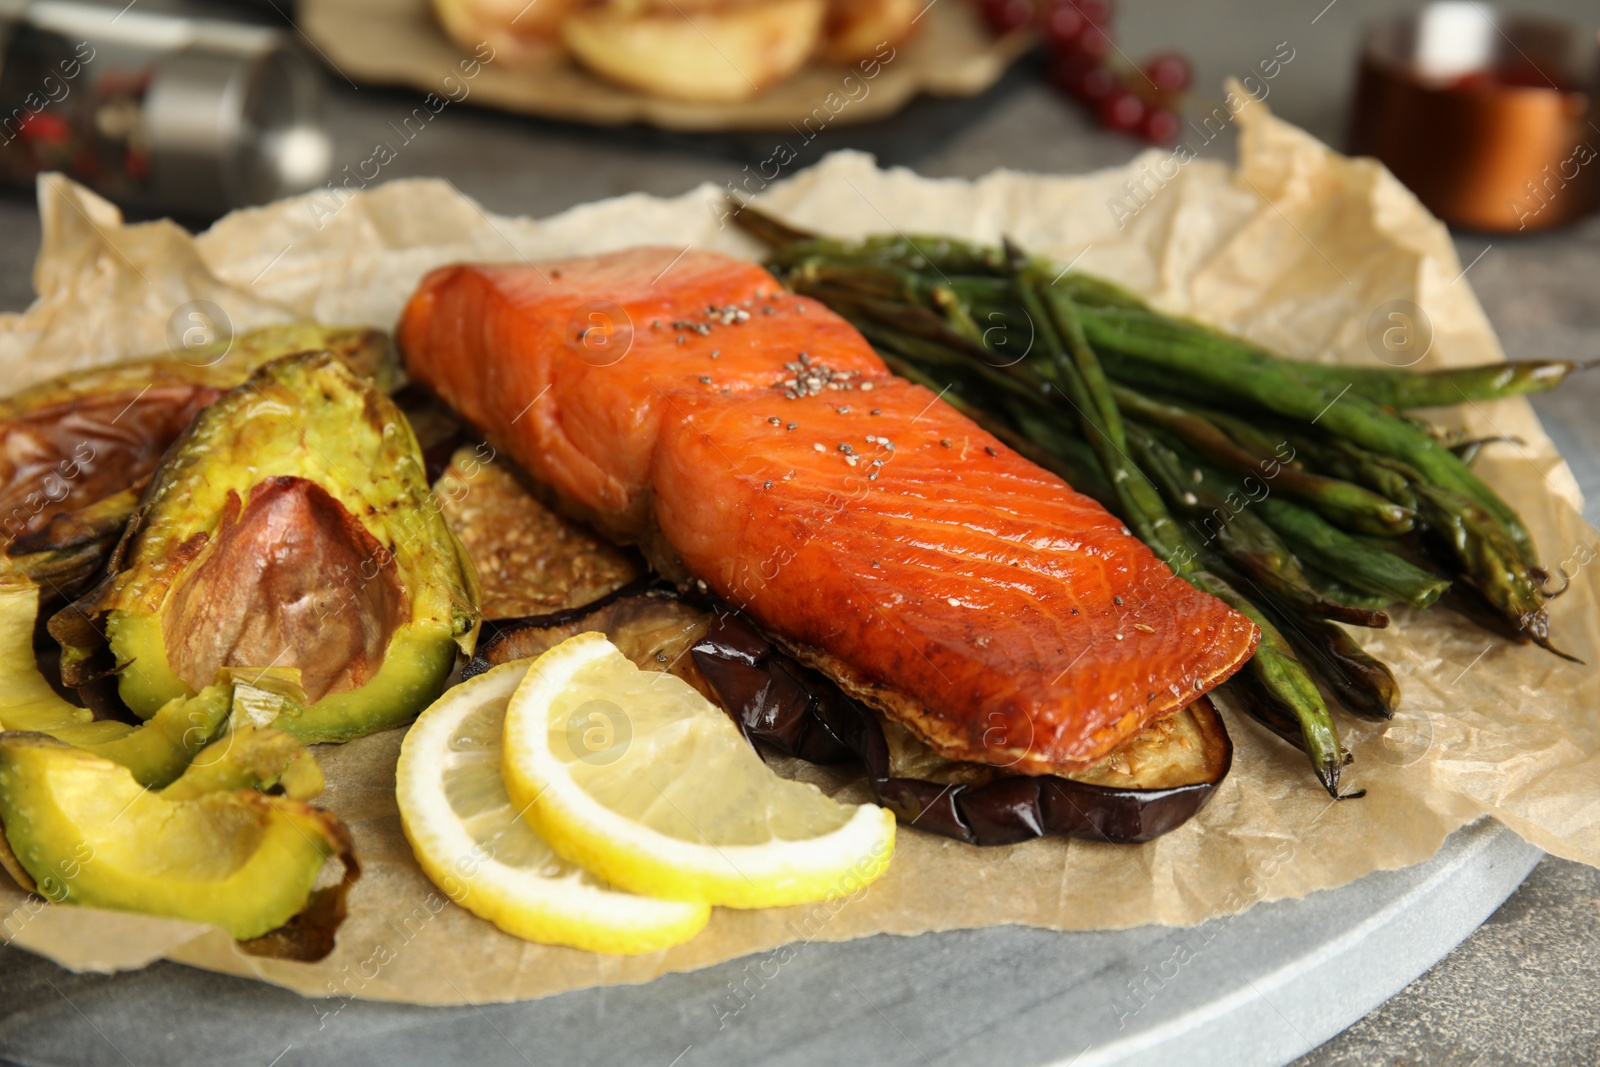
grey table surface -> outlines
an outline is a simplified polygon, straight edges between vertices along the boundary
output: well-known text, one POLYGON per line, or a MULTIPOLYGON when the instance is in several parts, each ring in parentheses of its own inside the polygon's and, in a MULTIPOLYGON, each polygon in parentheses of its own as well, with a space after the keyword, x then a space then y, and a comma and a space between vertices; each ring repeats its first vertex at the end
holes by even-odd
MULTIPOLYGON (((1357 1064, 1596 1064, 1600 1053, 1600 871, 1548 857, 1482 927, 1409 987, 1298 1062, 1297 1067, 1340 1067, 1357 1064)), ((685 136, 638 128, 592 129, 506 116, 467 107, 451 107, 385 169, 385 176, 442 175, 492 210, 540 217, 592 199, 638 191, 672 196, 705 181, 726 182, 772 151, 767 134, 685 136)), ((1120 38, 1131 56, 1175 45, 1194 57, 1200 86, 1216 86, 1288 40, 1296 52, 1267 100, 1277 112, 1334 144, 1340 143, 1358 29, 1376 16, 1417 6, 1366 0, 1218 0, 1202 5, 1173 0, 1122 0, 1120 38)), ((1042 85, 1042 66, 1029 60, 983 97, 965 101, 920 100, 895 120, 823 132, 801 163, 835 148, 858 148, 932 176, 976 177, 997 167, 1066 174, 1124 162, 1138 152, 1138 143, 1104 133, 1042 85)), ((1456 243, 1471 280, 1511 357, 1591 358, 1600 352, 1600 217, 1557 233, 1509 238, 1459 234, 1456 243)), ((1549 431, 1577 467, 1591 523, 1600 518, 1600 377, 1590 375, 1535 403, 1549 431)), ((360 161, 417 102, 413 93, 354 88, 330 72, 337 164, 360 161)), ((31 298, 30 271, 40 227, 29 194, 0 194, 0 309, 22 309, 31 298)), ((15 994, 65 973, 11 948, 0 951, 0 1015, 15 994)), ((1597 14, 1591 0, 1546 0, 1515 5, 1593 23, 1597 14)), ((210 985, 184 968, 160 963, 153 971, 171 988, 204 996, 210 985)), ((1225 159, 1232 147, 1220 142, 1207 150, 1225 159)), ((93 979, 115 989, 131 977, 93 979)))

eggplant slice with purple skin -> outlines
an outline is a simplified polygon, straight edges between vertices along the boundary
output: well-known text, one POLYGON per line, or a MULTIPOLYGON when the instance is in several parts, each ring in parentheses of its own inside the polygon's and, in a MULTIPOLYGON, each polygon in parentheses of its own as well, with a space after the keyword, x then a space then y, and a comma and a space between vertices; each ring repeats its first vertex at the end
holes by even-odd
POLYGON ((696 606, 648 577, 585 605, 556 613, 485 623, 486 637, 465 673, 468 677, 510 660, 535 656, 576 633, 602 631, 641 668, 673 671, 719 702, 732 716, 750 740, 814 764, 862 763, 875 798, 909 826, 981 846, 1010 844, 1045 835, 1062 835, 1116 843, 1138 843, 1161 836, 1187 821, 1209 801, 1231 766, 1232 746, 1218 712, 1206 697, 1150 726, 1074 777, 1015 775, 1002 768, 943 760, 905 731, 846 695, 822 674, 794 662, 727 605, 696 606))

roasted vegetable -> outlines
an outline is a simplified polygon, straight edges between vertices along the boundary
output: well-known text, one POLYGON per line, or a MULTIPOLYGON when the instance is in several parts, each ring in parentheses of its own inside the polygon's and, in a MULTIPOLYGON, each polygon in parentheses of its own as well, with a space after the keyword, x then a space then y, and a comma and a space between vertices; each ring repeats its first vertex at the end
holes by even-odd
POLYGON ((23 887, 54 901, 166 916, 218 925, 240 940, 258 937, 281 926, 306 907, 325 862, 333 856, 350 857, 349 833, 334 815, 300 803, 248 791, 204 793, 178 801, 142 787, 124 766, 37 733, 0 733, 0 820, 9 849, 6 866, 23 887))
POLYGON ((90 904, 218 923, 242 939, 279 927, 315 896, 314 913, 255 952, 316 959, 331 949, 332 932, 342 914, 344 891, 357 872, 343 826, 330 815, 293 803, 321 792, 322 773, 303 745, 288 735, 242 723, 226 731, 250 687, 226 677, 191 698, 175 698, 142 725, 99 719, 59 697, 35 667, 32 642, 39 591, 26 585, 0 585, 0 731, 0 822, 14 856, 0 845, 0 860, 22 886, 55 901, 90 904), (338 851, 346 854, 347 882, 310 893, 324 858, 338 851), (260 796, 267 789, 282 790, 289 802, 260 796))
POLYGON ((1008 844, 1051 833, 1112 842, 1145 842, 1176 828, 1206 805, 1231 765, 1232 747, 1222 723, 1208 699, 1203 697, 1173 716, 1155 722, 1087 769, 1065 776, 1006 775, 1003 768, 946 762, 900 727, 889 725, 814 672, 787 661, 749 624, 732 612, 720 611, 693 652, 700 669, 748 735, 812 762, 839 762, 850 753, 863 762, 875 797, 908 825, 977 845, 1008 844))
POLYGON ((1373 721, 1386 721, 1392 718, 1400 703, 1400 691, 1397 681, 1387 666, 1369 654, 1342 628, 1317 618, 1304 617, 1286 609, 1276 613, 1282 630, 1317 677, 1351 714, 1373 721))
POLYGON ((1518 515, 1483 483, 1451 451, 1411 421, 1386 410, 1360 393, 1325 381, 1310 364, 1295 363, 1243 344, 1226 346, 1231 358, 1219 358, 1219 346, 1206 341, 1221 336, 1199 327, 1144 312, 1115 309, 1086 310, 1082 321, 1090 341, 1097 347, 1166 375, 1173 390, 1192 386, 1209 393, 1225 392, 1243 403, 1344 438, 1368 451, 1405 463, 1435 485, 1462 494, 1500 524, 1528 567, 1537 566, 1537 553, 1518 515))
POLYGON ((145 787, 190 791, 244 788, 268 789, 280 785, 294 799, 308 799, 321 790, 321 774, 301 742, 285 734, 253 726, 251 720, 262 703, 281 709, 284 700, 263 687, 272 683, 253 671, 249 681, 238 681, 229 670, 220 673, 218 682, 191 698, 176 698, 138 726, 112 719, 96 719, 90 710, 73 705, 56 693, 37 669, 32 643, 39 590, 20 585, 0 585, 0 730, 40 732, 128 767, 145 787))
POLYGON ((1214 464, 1250 476, 1271 481, 1272 487, 1345 529, 1375 536, 1395 536, 1412 530, 1414 517, 1408 510, 1360 485, 1299 470, 1280 462, 1281 448, 1261 453, 1236 443, 1227 433, 1202 416, 1154 400, 1121 386, 1113 390, 1118 405, 1128 416, 1161 427, 1214 464))
POLYGON ((1160 489, 1170 509, 1189 518, 1192 528, 1206 536, 1203 548, 1219 556, 1247 587, 1253 586, 1276 601, 1306 614, 1374 628, 1387 627, 1390 618, 1380 610, 1351 606, 1327 597, 1314 583, 1309 573, 1276 532, 1248 507, 1232 507, 1229 495, 1218 495, 1198 469, 1185 470, 1179 455, 1134 425, 1129 433, 1132 455, 1160 489))
MULTIPOLYGON (((1391 367, 1366 367, 1306 362, 1296 364, 1297 373, 1325 388, 1346 389, 1381 406, 1399 409, 1444 406, 1470 401, 1484 401, 1546 391, 1558 386, 1571 372, 1593 365, 1556 360, 1534 360, 1425 371, 1391 367)), ((1244 368, 1260 358, 1275 359, 1270 352, 1200 324, 1166 317, 1147 309, 1121 306, 1114 317, 1120 327, 1130 335, 1158 338, 1160 343, 1189 348, 1222 365, 1234 362, 1244 368)))
POLYGON ((160 791, 167 800, 187 800, 209 793, 247 789, 261 792, 276 791, 293 800, 308 801, 323 792, 325 779, 310 751, 297 739, 281 731, 244 724, 235 725, 224 735, 200 751, 177 779, 160 791))
POLYGON ((11 541, 0 556, 0 567, 48 591, 52 598, 69 598, 81 592, 103 566, 136 509, 140 493, 137 488, 129 488, 89 503, 75 510, 57 512, 38 530, 23 534, 11 541))
POLYGON ((142 724, 127 728, 126 735, 95 742, 76 740, 70 731, 53 731, 52 736, 126 767, 140 784, 149 788, 162 788, 182 775, 196 754, 220 735, 227 725, 233 705, 234 686, 225 682, 207 686, 194 695, 173 697, 142 724))
POLYGON ((127 724, 111 721, 97 721, 92 710, 71 704, 53 689, 38 669, 34 653, 35 624, 40 602, 40 591, 31 585, 12 579, 0 584, 0 730, 39 731, 53 734, 68 729, 74 731, 71 740, 93 742, 115 739, 126 735, 131 728, 127 724))
POLYGON ((590 529, 564 520, 526 489, 515 470, 490 446, 481 442, 457 447, 433 487, 446 520, 472 558, 480 581, 482 614, 486 621, 538 615, 585 604, 638 578, 646 570, 641 558, 602 539, 590 529))
POLYGON ((480 643, 477 653, 462 673, 465 679, 512 660, 536 657, 572 635, 593 630, 603 632, 624 655, 643 669, 675 673, 708 697, 712 694, 688 653, 691 647, 705 634, 709 619, 706 613, 683 602, 658 581, 647 576, 583 605, 542 615, 495 621, 486 625, 487 635, 480 643))
POLYGON ((95 658, 108 644, 122 701, 142 718, 217 681, 223 669, 293 672, 306 700, 286 705, 274 725, 306 741, 343 740, 408 720, 439 694, 460 650, 470 654, 477 629, 475 572, 427 489, 421 454, 406 422, 387 397, 325 352, 276 360, 205 410, 163 460, 100 585, 51 619, 51 632, 63 644, 63 679, 77 687, 109 667, 95 658))
POLYGON ((89 710, 71 705, 51 688, 36 668, 32 640, 40 592, 28 586, 0 586, 0 729, 41 732, 128 767, 140 784, 154 788, 164 786, 184 772, 194 754, 217 737, 227 724, 234 690, 230 683, 208 686, 193 697, 175 697, 139 727, 112 720, 96 720, 89 710))
POLYGON ((56 596, 71 597, 99 570, 133 513, 139 494, 170 444, 185 430, 195 413, 271 359, 306 350, 330 350, 354 370, 388 390, 401 379, 386 337, 378 331, 301 323, 260 329, 177 357, 167 356, 140 359, 55 378, 0 401, 0 547, 8 554, 3 564, 56 596))

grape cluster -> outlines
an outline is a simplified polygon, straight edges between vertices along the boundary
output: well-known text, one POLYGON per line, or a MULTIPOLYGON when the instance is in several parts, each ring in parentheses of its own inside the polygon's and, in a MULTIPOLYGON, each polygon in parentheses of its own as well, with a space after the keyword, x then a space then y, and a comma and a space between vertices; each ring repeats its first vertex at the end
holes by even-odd
POLYGON ((1044 33, 1053 56, 1053 82, 1061 90, 1090 108, 1104 127, 1143 137, 1154 144, 1174 142, 1182 126, 1178 111, 1191 80, 1191 63, 1174 50, 1154 54, 1136 69, 1124 60, 1113 44, 1114 0, 975 0, 986 22, 996 34, 1007 34, 1035 26, 1044 33))

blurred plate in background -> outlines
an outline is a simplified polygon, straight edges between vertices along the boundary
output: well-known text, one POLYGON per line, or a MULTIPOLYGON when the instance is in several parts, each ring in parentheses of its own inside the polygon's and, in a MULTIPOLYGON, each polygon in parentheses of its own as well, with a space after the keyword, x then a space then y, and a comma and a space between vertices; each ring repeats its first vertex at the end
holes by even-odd
POLYGON ((425 0, 301 0, 297 22, 336 73, 354 84, 398 85, 525 114, 603 125, 639 122, 680 131, 795 128, 801 132, 886 118, 921 92, 939 96, 972 96, 987 90, 1035 40, 1029 33, 994 38, 971 5, 953 0, 928 4, 913 39, 897 47, 869 78, 862 68, 814 63, 752 100, 725 104, 696 104, 649 96, 605 82, 564 59, 518 68, 497 58, 481 64, 446 37, 425 0), (476 66, 476 74, 468 80, 462 73, 476 66))

